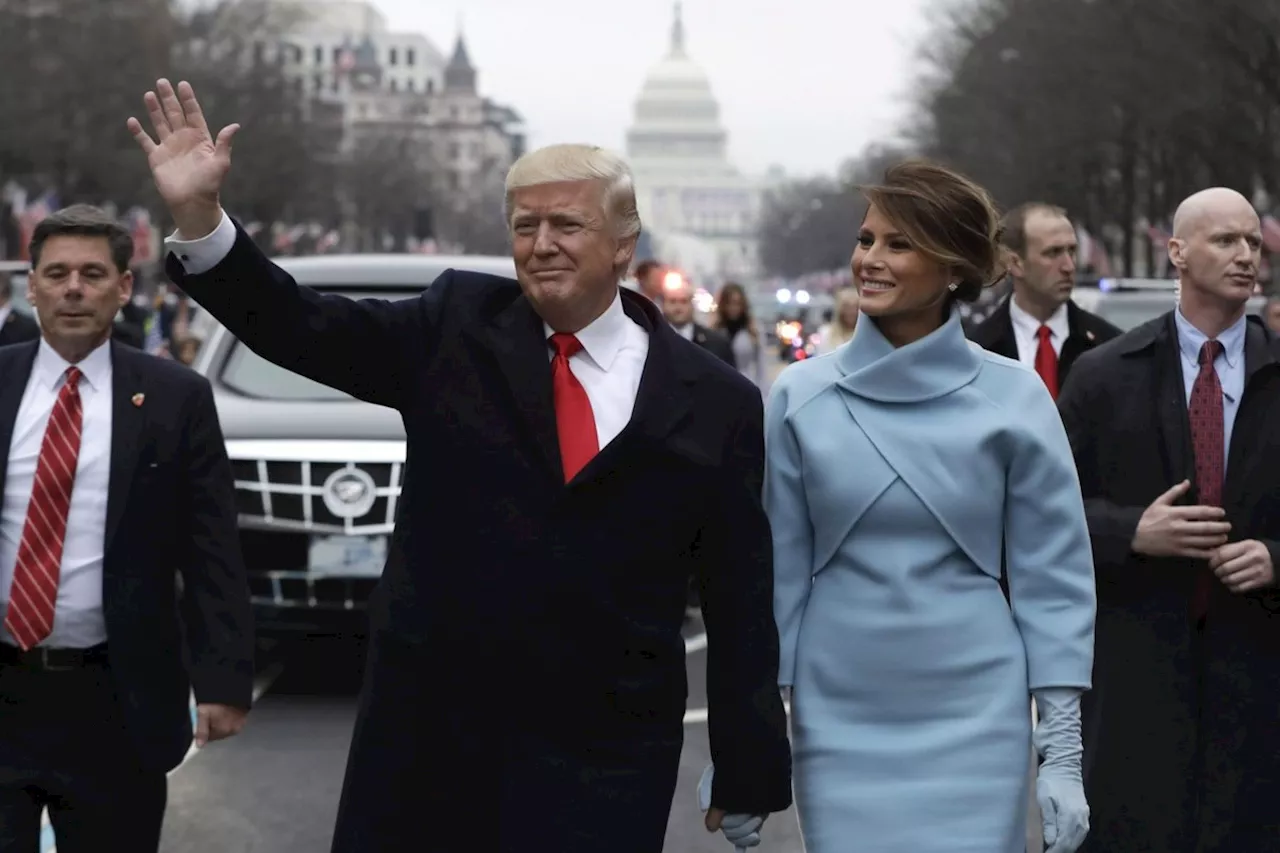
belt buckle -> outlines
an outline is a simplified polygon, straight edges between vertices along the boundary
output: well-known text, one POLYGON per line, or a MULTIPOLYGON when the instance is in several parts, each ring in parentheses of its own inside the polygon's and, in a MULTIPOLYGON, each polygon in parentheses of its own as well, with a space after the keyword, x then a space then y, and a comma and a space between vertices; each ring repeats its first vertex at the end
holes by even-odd
POLYGON ((69 665, 57 665, 51 662, 49 655, 51 648, 44 646, 39 647, 40 652, 39 656, 40 668, 45 671, 57 672, 58 671, 69 671, 75 668, 69 665))

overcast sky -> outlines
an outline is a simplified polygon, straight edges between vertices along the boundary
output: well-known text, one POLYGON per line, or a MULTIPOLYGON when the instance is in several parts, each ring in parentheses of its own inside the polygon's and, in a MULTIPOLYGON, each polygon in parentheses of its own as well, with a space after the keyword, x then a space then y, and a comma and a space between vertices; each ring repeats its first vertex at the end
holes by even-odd
MULTIPOLYGON (((707 70, 730 137, 731 156, 742 170, 758 173, 776 162, 794 174, 830 171, 869 142, 893 137, 906 116, 927 0, 683 0, 687 50, 707 70)), ((519 110, 527 120, 530 146, 572 141, 591 142, 622 150, 634 101, 648 69, 668 52, 673 5, 671 0, 374 0, 394 30, 424 32, 448 56, 461 19, 470 55, 478 70, 482 92, 519 110)))

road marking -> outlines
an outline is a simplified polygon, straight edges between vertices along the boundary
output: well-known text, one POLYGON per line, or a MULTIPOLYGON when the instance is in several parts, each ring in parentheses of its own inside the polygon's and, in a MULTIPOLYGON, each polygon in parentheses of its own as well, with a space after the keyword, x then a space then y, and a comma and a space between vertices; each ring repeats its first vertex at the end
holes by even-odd
POLYGON ((685 640, 685 646, 686 654, 690 654, 704 650, 707 646, 707 635, 704 633, 700 633, 685 640))
MULTIPOLYGON (((684 725, 701 724, 706 723, 708 718, 708 707, 687 709, 683 719, 684 725)), ((790 711, 789 703, 784 701, 783 704, 784 711, 789 715, 790 711)))
MULTIPOLYGON (((282 672, 283 666, 282 662, 277 662, 267 669, 255 679, 252 696, 252 700, 255 704, 269 689, 282 672)), ((41 843, 40 847, 41 853, 56 853, 54 834, 47 810, 42 813, 41 843)), ((200 749, 193 743, 180 763, 167 774, 171 776, 191 759, 200 749)), ((190 715, 193 732, 197 722, 197 715, 195 699, 193 694, 190 703, 190 715)))

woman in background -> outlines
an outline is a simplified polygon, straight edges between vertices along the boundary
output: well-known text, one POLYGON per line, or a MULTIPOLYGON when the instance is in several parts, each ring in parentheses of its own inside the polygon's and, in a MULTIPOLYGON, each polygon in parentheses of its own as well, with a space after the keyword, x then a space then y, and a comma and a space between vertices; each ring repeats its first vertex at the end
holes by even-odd
POLYGON ((765 347, 760 331, 751 311, 750 304, 744 289, 740 284, 728 282, 721 287, 716 300, 716 309, 713 325, 729 338, 737 369, 763 391, 767 387, 765 347))
POLYGON ((832 352, 852 338, 859 313, 859 296, 857 288, 852 286, 838 288, 834 296, 834 309, 831 320, 819 329, 815 355, 822 355, 832 352))
POLYGON ((1029 701, 1033 693, 1041 716, 1034 743, 1044 758, 1036 785, 1049 853, 1071 853, 1082 843, 1089 824, 1081 777, 1080 693, 1091 685, 1095 607, 1093 564, 1081 492, 1064 428, 1044 383, 1028 368, 967 343, 956 303, 975 300, 997 273, 998 216, 986 192, 967 179, 935 164, 910 162, 890 168, 882 185, 863 189, 870 203, 851 262, 862 313, 851 341, 831 357, 793 363, 778 378, 767 408, 765 501, 775 540, 775 610, 781 641, 780 684, 791 691, 796 804, 808 853, 1025 853, 1028 759, 1032 738, 1029 701), (1012 606, 1001 591, 1002 562, 1006 564, 1012 606))

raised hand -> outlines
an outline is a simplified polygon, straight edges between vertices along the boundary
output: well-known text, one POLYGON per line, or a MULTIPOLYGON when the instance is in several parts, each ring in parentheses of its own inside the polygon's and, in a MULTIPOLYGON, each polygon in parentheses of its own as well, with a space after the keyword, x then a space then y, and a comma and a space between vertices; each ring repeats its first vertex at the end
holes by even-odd
POLYGON ((230 167, 232 138, 240 125, 231 124, 221 130, 215 139, 210 132, 192 87, 184 81, 179 83, 176 91, 167 79, 157 81, 156 90, 145 93, 144 101, 156 138, 150 136, 135 117, 129 117, 127 127, 146 155, 156 186, 183 238, 196 239, 207 235, 217 228, 222 218, 218 192, 230 167))

